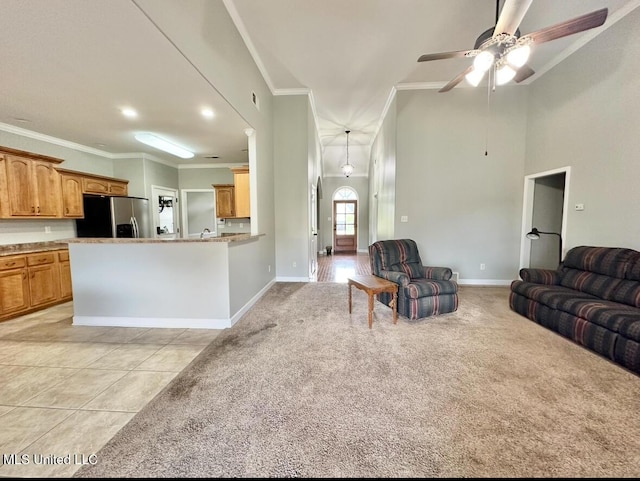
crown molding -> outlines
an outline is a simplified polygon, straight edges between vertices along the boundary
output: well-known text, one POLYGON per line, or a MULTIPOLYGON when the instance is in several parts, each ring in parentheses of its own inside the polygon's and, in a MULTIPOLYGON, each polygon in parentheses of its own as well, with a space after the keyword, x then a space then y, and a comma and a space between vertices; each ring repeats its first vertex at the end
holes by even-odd
POLYGON ((51 136, 4 123, 0 123, 0 130, 32 139, 41 141, 75 150, 80 151, 107 158, 114 159, 113 155, 105 151, 80 144, 61 139, 51 136))
POLYGON ((311 89, 307 88, 291 88, 287 89, 278 89, 274 90, 273 95, 275 96, 298 95, 307 95, 311 94, 311 89))
POLYGON ((401 83, 396 85, 395 88, 397 90, 424 90, 439 89, 445 86, 448 82, 414 82, 412 83, 401 83))

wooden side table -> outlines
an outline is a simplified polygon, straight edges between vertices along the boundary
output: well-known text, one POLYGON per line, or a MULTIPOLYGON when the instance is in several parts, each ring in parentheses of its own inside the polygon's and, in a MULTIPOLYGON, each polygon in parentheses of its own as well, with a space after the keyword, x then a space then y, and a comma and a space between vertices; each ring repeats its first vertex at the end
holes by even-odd
POLYGON ((357 288, 366 292, 368 296, 368 320, 369 328, 372 329, 373 316, 374 296, 380 293, 387 292, 392 293, 393 298, 390 304, 393 314, 393 323, 397 324, 397 299, 398 285, 395 283, 374 275, 357 275, 352 277, 348 277, 349 303, 349 313, 352 313, 352 285, 357 288))

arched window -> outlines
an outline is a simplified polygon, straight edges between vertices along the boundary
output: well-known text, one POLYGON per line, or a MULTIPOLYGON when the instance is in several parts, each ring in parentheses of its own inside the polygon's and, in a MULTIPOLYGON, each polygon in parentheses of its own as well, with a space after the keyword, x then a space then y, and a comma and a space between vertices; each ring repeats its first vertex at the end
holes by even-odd
POLYGON ((357 200, 357 196, 356 192, 352 189, 348 187, 344 187, 337 190, 334 195, 333 200, 357 200))

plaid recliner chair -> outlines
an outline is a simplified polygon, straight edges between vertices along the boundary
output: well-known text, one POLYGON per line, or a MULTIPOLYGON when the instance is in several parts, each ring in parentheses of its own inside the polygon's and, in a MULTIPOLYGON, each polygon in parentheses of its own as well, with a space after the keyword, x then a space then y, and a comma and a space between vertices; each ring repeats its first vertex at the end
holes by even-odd
MULTIPOLYGON (((372 274, 399 284, 397 312, 410 319, 417 319, 456 311, 458 306, 457 283, 450 280, 452 276, 452 270, 447 267, 423 267, 415 240, 407 239, 378 241, 369 246, 369 255, 372 274)), ((380 302, 389 305, 392 299, 392 293, 382 293, 377 296, 380 302)))

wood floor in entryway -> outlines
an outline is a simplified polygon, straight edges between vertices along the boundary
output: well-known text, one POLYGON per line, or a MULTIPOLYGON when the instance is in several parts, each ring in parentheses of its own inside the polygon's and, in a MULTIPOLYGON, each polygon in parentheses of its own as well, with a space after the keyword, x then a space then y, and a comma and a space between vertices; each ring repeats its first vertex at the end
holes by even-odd
POLYGON ((367 275, 371 273, 368 254, 336 254, 332 255, 322 255, 318 256, 318 269, 317 282, 341 282, 346 283, 349 276, 358 275, 367 275))

